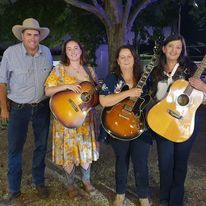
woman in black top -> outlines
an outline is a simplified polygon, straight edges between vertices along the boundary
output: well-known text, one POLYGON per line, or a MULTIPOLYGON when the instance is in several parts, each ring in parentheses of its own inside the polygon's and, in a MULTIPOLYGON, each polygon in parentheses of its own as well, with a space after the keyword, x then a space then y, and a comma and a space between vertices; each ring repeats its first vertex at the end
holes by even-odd
MULTIPOLYGON (((184 188, 184 184, 187 172, 187 167, 189 155, 196 136, 197 127, 195 127, 194 131, 191 137, 186 141, 179 143, 173 142, 159 135, 154 132, 157 144, 158 155, 160 176, 160 206, 183 206, 184 188)), ((165 40, 163 44, 158 66, 153 70, 152 75, 152 90, 155 101, 160 101, 166 96, 170 86, 175 80, 182 79, 188 80, 194 73, 196 69, 196 65, 188 59, 186 52, 185 42, 182 36, 178 35, 172 35, 165 40)))

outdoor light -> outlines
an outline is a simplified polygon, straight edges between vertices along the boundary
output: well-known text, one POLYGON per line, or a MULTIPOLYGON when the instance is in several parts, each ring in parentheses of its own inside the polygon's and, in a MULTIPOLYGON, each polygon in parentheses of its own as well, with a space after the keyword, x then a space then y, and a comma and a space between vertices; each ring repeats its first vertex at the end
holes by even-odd
POLYGON ((196 0, 195 2, 194 0, 192 5, 197 8, 198 8, 198 3, 197 5, 196 0))

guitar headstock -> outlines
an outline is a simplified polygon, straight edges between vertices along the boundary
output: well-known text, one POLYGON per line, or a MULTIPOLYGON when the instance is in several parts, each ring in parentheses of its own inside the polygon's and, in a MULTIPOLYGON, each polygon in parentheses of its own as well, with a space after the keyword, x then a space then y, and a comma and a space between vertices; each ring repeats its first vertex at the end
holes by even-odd
POLYGON ((136 87, 141 88, 145 85, 146 81, 154 67, 157 65, 159 58, 158 59, 160 52, 161 45, 160 47, 160 41, 155 41, 155 45, 153 51, 154 52, 152 57, 150 61, 144 68, 144 72, 141 77, 136 87))
POLYGON ((157 36, 159 37, 154 41, 155 43, 153 51, 153 53, 159 55, 161 50, 162 45, 164 40, 164 37, 160 35, 161 36, 157 36))
POLYGON ((161 51, 161 47, 163 42, 163 38, 164 40, 163 36, 159 36, 157 39, 156 41, 155 39, 155 44, 153 50, 153 52, 152 61, 155 66, 158 64, 159 56, 161 51))

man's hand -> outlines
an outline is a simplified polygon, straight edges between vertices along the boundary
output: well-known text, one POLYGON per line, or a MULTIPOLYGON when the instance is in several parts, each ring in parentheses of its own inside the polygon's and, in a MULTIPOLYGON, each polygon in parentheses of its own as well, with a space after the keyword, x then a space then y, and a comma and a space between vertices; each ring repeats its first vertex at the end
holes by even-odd
POLYGON ((9 109, 8 105, 7 92, 7 88, 6 84, 2 83, 0 83, 0 117, 1 121, 6 122, 8 121, 9 117, 9 109))

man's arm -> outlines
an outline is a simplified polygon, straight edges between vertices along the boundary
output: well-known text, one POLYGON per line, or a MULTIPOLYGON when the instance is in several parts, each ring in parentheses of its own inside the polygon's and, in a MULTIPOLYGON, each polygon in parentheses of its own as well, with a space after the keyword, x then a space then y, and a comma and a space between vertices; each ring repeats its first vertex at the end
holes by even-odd
POLYGON ((8 120, 9 118, 9 109, 7 99, 7 88, 6 84, 2 83, 0 83, 0 103, 1 113, 0 115, 2 120, 5 121, 3 120, 8 120))

